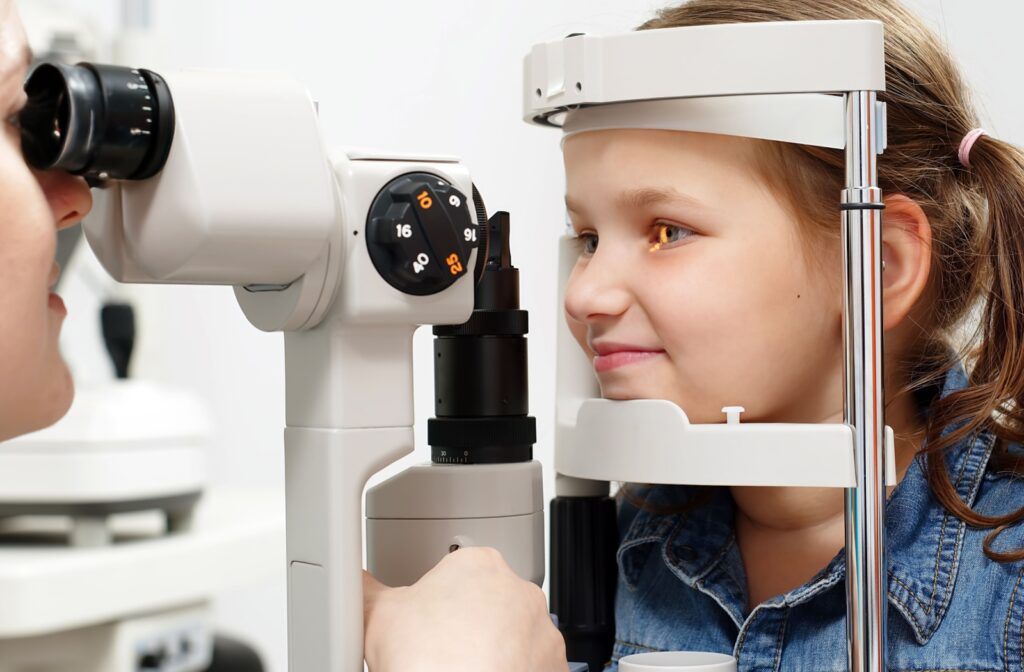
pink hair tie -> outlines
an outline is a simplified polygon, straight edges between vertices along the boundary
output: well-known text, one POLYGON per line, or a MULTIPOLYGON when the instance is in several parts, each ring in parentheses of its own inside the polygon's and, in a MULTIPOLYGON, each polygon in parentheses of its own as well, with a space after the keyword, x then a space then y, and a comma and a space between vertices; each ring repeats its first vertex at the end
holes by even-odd
POLYGON ((958 154, 960 163, 965 167, 970 167, 969 156, 971 150, 977 139, 983 135, 989 134, 985 129, 979 128, 975 128, 967 133, 962 140, 960 144, 958 154))

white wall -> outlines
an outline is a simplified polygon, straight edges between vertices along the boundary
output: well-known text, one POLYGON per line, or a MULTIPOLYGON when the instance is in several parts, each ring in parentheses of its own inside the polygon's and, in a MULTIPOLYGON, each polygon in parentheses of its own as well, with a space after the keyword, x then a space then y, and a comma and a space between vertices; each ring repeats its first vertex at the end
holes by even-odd
MULTIPOLYGON (((164 67, 192 66, 285 70, 303 79, 318 100, 327 143, 458 154, 469 166, 490 210, 505 209, 512 213, 514 262, 522 271, 523 307, 531 311, 531 410, 538 420, 537 459, 551 465, 553 362, 552 347, 555 313, 555 242, 564 221, 561 203, 563 186, 557 135, 520 122, 521 58, 532 43, 575 31, 630 29, 664 3, 649 0, 506 0, 501 2, 386 0, 371 2, 200 0, 155 0, 153 17, 161 39, 164 67)), ((282 336, 261 333, 247 324, 227 288, 144 287, 137 290, 141 320, 136 375, 189 387, 207 399, 218 424, 212 453, 214 485, 282 489, 283 483, 281 431, 284 421, 282 336)), ((909 4, 935 23, 960 57, 986 111, 987 127, 1002 138, 1024 142, 1024 123, 1016 113, 1024 110, 1018 66, 1024 61, 1018 34, 1024 19, 1024 5, 1014 1, 915 0, 909 4)), ((225 594, 216 604, 223 628, 241 634, 260 647, 274 672, 286 670, 284 567, 279 575, 261 585, 225 594)), ((65 348, 82 378, 104 375, 87 298, 70 307, 65 348)), ((426 460, 425 421, 433 411, 429 331, 421 331, 416 340, 417 460, 426 460)), ((89 15, 109 33, 117 25, 117 0, 51 0, 89 15)), ((553 493, 550 470, 544 487, 553 493)))

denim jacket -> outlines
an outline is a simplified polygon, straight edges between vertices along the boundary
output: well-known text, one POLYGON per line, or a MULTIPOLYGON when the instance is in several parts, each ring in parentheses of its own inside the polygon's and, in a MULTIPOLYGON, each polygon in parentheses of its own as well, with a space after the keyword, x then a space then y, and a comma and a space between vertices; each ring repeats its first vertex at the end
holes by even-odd
MULTIPOLYGON (((623 503, 620 507, 619 575, 616 599, 616 641, 609 670, 617 672, 620 656, 659 650, 694 650, 730 653, 738 659, 738 671, 840 672, 847 670, 846 637, 845 555, 843 551, 807 583, 749 609, 745 571, 734 533, 734 504, 727 488, 718 488, 707 503, 680 514, 657 514, 623 503)), ((931 493, 919 460, 915 459, 887 502, 888 603, 888 669, 919 672, 990 671, 1024 671, 1024 562, 996 563, 982 553, 987 530, 972 529, 944 510, 931 493)), ((983 514, 1007 513, 1024 505, 1024 484, 986 469, 996 437, 985 433, 962 441, 947 453, 947 464, 959 497, 983 514)), ((680 486, 652 486, 641 492, 649 505, 671 506, 685 503, 694 490, 680 486)), ((1024 525, 1018 525, 998 537, 997 549, 1014 549, 1024 546, 1024 525)), ((962 367, 947 374, 942 395, 967 385, 962 367)))

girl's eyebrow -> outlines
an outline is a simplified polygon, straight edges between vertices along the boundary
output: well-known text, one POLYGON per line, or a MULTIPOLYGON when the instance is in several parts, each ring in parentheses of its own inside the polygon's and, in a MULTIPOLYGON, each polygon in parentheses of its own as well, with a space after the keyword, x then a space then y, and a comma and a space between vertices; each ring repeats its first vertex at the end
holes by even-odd
MULTIPOLYGON (((644 187, 625 190, 615 197, 615 205, 622 209, 638 209, 654 205, 669 203, 697 208, 701 207, 702 203, 694 197, 680 192, 672 187, 644 187)), ((566 194, 565 199, 565 206, 568 211, 579 213, 584 211, 582 205, 566 194)))

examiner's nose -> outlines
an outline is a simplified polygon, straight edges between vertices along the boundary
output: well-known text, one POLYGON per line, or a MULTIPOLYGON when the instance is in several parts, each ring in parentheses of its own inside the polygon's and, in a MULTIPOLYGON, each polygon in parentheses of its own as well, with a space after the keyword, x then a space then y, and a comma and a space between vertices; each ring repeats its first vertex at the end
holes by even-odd
POLYGON ((45 195, 54 216, 57 229, 67 228, 77 223, 88 214, 92 206, 92 198, 90 190, 84 179, 61 171, 52 170, 48 171, 33 171, 45 195))

